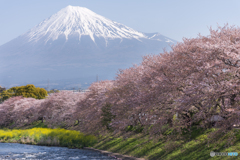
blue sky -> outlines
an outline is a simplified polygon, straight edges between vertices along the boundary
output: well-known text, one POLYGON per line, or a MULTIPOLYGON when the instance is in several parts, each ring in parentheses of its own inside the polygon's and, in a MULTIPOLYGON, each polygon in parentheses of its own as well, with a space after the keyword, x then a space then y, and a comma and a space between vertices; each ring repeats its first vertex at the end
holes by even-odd
POLYGON ((0 45, 5 43, 28 31, 31 28, 58 11, 68 5, 85 7, 105 17, 125 25, 139 31, 147 33, 158 32, 170 38, 171 38, 181 42, 183 37, 190 38, 194 38, 200 33, 203 35, 208 35, 210 26, 216 28, 218 24, 222 26, 226 23, 233 25, 240 26, 240 0, 148 0, 150 1, 142 0, 63 0, 0 0, 0 45))

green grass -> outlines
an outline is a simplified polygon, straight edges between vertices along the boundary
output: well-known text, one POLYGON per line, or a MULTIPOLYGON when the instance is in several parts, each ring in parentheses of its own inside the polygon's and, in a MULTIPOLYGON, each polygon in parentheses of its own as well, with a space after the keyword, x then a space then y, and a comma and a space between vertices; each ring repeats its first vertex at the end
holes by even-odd
POLYGON ((13 143, 35 144, 40 145, 56 146, 60 146, 72 148, 76 148, 89 147, 93 146, 93 144, 97 142, 97 138, 95 136, 89 135, 84 135, 84 134, 74 130, 57 129, 41 128, 31 128, 33 129, 19 130, 20 129, 8 130, 9 129, 0 130, 0 142, 13 143))
POLYGON ((150 160, 186 160, 192 160, 199 159, 197 160, 216 159, 240 159, 239 156, 235 157, 210 157, 210 151, 221 152, 238 152, 240 155, 240 131, 235 129, 232 130, 226 133, 220 133, 216 139, 210 139, 209 136, 213 133, 217 133, 217 129, 201 130, 194 128, 190 136, 185 133, 184 137, 178 139, 170 138, 168 140, 166 136, 160 139, 150 139, 150 136, 146 134, 134 134, 125 139, 124 138, 125 135, 110 135, 99 137, 99 142, 92 146, 97 149, 106 150, 112 152, 128 155, 136 157, 143 158, 150 160), (232 137, 232 135, 236 135, 236 139, 232 140, 232 144, 228 144, 228 138, 232 137))

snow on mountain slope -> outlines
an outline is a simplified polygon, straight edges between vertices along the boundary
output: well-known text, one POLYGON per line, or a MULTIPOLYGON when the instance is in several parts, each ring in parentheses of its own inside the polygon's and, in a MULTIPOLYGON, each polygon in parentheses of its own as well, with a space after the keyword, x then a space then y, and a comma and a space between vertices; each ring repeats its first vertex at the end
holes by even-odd
POLYGON ((42 82, 48 79, 55 83, 61 83, 63 88, 67 83, 70 78, 72 83, 88 83, 96 78, 97 74, 100 78, 98 79, 114 79, 118 70, 128 68, 135 64, 139 64, 145 54, 157 54, 162 53, 163 49, 171 50, 170 46, 177 42, 158 33, 142 33, 124 25, 110 20, 93 12, 86 8, 72 6, 68 6, 58 12, 20 36, 3 45, 0 46, 0 85, 9 87, 15 84, 21 85, 30 84, 39 84, 36 82, 42 82))
POLYGON ((162 34, 158 33, 145 33, 145 34, 149 39, 154 40, 165 42, 169 42, 174 44, 174 43, 178 42, 174 40, 164 36, 162 34))
POLYGON ((95 13, 88 9, 83 7, 73 6, 67 6, 49 18, 45 20, 25 34, 29 39, 29 41, 33 41, 37 42, 40 38, 45 38, 45 42, 52 40, 56 40, 59 36, 64 35, 68 41, 68 35, 78 35, 80 40, 82 35, 89 35, 94 42, 94 35, 98 37, 104 37, 105 39, 124 38, 129 38, 129 39, 133 38, 137 39, 142 38, 147 38, 143 33, 133 30, 133 29, 119 23, 110 20, 102 16, 95 13))

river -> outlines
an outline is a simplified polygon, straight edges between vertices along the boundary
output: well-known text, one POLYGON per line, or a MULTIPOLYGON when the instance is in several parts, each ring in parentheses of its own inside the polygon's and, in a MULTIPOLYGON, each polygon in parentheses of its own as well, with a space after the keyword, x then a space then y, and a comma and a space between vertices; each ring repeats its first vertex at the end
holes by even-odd
POLYGON ((75 159, 84 160, 112 160, 114 159, 117 160, 113 157, 109 157, 106 155, 104 155, 99 152, 90 150, 80 149, 71 149, 64 147, 53 147, 43 146, 31 145, 12 143, 0 143, 0 160, 15 160, 30 159, 34 160, 37 159, 52 160, 56 159, 61 160, 75 159))

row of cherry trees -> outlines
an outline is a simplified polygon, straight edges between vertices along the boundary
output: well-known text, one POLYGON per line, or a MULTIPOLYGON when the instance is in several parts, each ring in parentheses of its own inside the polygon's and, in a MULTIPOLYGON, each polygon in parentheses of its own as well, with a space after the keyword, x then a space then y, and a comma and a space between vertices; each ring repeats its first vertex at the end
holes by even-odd
POLYGON ((70 91, 64 91, 57 93, 55 93, 45 99, 40 100, 32 98, 25 98, 21 96, 13 97, 6 100, 0 105, 0 126, 5 127, 11 126, 12 127, 19 127, 32 124, 32 123, 40 120, 46 123, 50 127, 61 127, 63 126, 68 127, 68 122, 71 117, 76 110, 76 103, 83 99, 85 95, 78 93, 74 93, 70 91))
POLYGON ((183 42, 172 47, 172 51, 157 55, 148 55, 144 57, 141 64, 124 70, 120 70, 115 80, 111 81, 107 80, 94 83, 88 88, 91 91, 83 94, 79 93, 65 92, 55 93, 46 99, 42 100, 38 100, 31 98, 12 97, 0 105, 0 125, 8 125, 14 122, 18 124, 31 123, 37 120, 43 120, 52 127, 57 126, 61 126, 74 127, 84 132, 93 133, 107 129, 103 125, 103 119, 110 113, 110 119, 107 128, 117 131, 126 129, 127 126, 140 126, 147 130, 151 126, 150 132, 154 134, 163 133, 163 126, 167 124, 176 129, 187 128, 195 124, 204 127, 208 127, 212 125, 212 118, 215 114, 224 118, 216 124, 224 129, 229 129, 235 124, 239 123, 240 118, 237 112, 230 112, 228 111, 239 110, 240 90, 239 84, 240 50, 240 29, 236 27, 230 27, 226 25, 215 30, 210 29, 210 35, 189 39, 183 39, 183 42), (103 106, 110 106, 108 114, 104 114, 103 106))
POLYGON ((152 133, 161 133, 164 125, 168 124, 176 129, 187 128, 197 123, 200 127, 210 127, 215 123, 225 129, 229 129, 234 125, 239 124, 239 97, 240 89, 239 85, 240 47, 240 29, 236 27, 230 27, 226 26, 215 30, 210 29, 210 35, 206 37, 200 35, 196 38, 190 39, 183 39, 183 42, 172 47, 172 51, 159 55, 152 55, 144 56, 141 64, 125 70, 120 70, 114 82, 107 81, 98 83, 91 86, 91 90, 96 90, 84 101, 78 103, 78 111, 73 118, 84 117, 85 123, 90 125, 79 125, 86 127, 91 131, 98 130, 100 123, 101 107, 107 103, 112 104, 111 112, 114 116, 110 124, 115 130, 125 129, 128 125, 138 125, 142 126, 146 129, 151 126, 152 133), (83 106, 86 106, 88 112, 81 112, 83 106), (174 115, 179 115, 174 119, 174 115), (236 112, 229 112, 230 110, 236 112))

